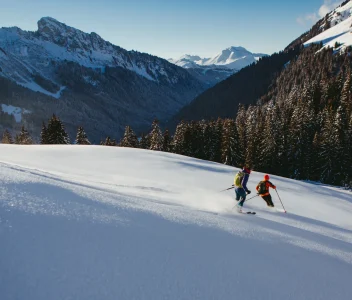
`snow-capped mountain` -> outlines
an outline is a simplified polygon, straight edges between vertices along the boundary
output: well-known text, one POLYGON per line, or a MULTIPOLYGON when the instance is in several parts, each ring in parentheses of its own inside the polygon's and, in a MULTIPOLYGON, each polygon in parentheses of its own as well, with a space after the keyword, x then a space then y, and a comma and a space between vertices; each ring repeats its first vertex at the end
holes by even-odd
POLYGON ((213 57, 209 58, 202 58, 198 56, 194 55, 184 55, 178 59, 174 60, 169 58, 169 61, 175 64, 184 68, 193 68, 201 66, 218 67, 224 67, 232 70, 237 71, 248 65, 257 61, 261 57, 266 56, 266 54, 252 53, 243 47, 236 47, 232 46, 224 50, 220 53, 213 57))
POLYGON ((205 82, 212 85, 224 79, 243 68, 257 61, 267 54, 252 53, 243 47, 237 47, 231 46, 215 56, 210 58, 202 58, 196 55, 189 55, 187 54, 182 56, 178 59, 169 59, 170 62, 182 67, 188 69, 190 73, 205 82))
POLYGON ((108 42, 95 33, 85 33, 49 17, 45 17, 38 21, 38 30, 34 32, 24 31, 16 27, 0 29, 0 87, 8 91, 7 95, 0 95, 0 104, 12 105, 31 112, 38 117, 27 116, 37 129, 44 117, 55 112, 65 121, 70 122, 74 128, 78 123, 92 127, 96 132, 96 137, 108 134, 120 135, 125 125, 134 126, 137 131, 150 124, 155 117, 162 121, 167 119, 183 106, 187 104, 198 94, 205 89, 205 86, 183 69, 155 56, 123 49, 108 42), (52 101, 60 98, 60 102, 52 101), (77 113, 78 117, 72 118, 77 113))
POLYGON ((351 26, 352 22, 352 1, 345 1, 344 3, 328 14, 321 20, 317 24, 319 34, 312 37, 303 44, 308 45, 314 43, 318 43, 322 42, 325 47, 330 47, 332 48, 336 46, 339 51, 343 50, 352 45, 352 30, 351 26))

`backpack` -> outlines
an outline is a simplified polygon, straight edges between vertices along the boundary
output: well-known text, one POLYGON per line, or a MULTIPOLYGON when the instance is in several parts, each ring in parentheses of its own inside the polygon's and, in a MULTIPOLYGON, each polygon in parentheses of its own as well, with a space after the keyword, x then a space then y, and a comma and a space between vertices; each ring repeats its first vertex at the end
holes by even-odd
POLYGON ((241 188, 242 186, 242 180, 244 176, 244 173, 241 171, 239 171, 236 175, 234 180, 234 184, 236 188, 237 187, 241 188))
POLYGON ((258 193, 260 194, 264 194, 268 192, 267 190, 266 183, 265 181, 260 181, 258 184, 258 193))

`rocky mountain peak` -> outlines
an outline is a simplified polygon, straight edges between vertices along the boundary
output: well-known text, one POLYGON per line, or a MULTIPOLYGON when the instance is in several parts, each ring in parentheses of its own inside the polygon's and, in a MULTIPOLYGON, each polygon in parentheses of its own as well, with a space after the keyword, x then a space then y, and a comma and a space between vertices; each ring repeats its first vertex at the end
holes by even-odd
POLYGON ((94 33, 89 34, 69 26, 56 20, 56 19, 49 17, 42 17, 38 22, 38 30, 39 36, 43 39, 68 48, 73 50, 79 48, 86 50, 103 50, 107 48, 112 48, 112 45, 101 38, 98 34, 94 33))

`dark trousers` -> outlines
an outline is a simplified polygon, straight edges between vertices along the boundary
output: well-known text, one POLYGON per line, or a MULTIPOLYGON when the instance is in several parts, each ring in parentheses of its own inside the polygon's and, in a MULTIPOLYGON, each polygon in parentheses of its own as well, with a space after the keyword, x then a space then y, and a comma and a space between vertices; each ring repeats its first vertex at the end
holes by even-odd
POLYGON ((246 193, 244 189, 242 188, 237 188, 235 189, 236 195, 236 201, 239 201, 238 205, 241 206, 243 206, 244 201, 245 203, 246 197, 246 193))
POLYGON ((270 206, 274 207, 274 204, 273 204, 271 195, 269 194, 270 195, 261 196, 265 201, 267 204, 267 206, 270 206))

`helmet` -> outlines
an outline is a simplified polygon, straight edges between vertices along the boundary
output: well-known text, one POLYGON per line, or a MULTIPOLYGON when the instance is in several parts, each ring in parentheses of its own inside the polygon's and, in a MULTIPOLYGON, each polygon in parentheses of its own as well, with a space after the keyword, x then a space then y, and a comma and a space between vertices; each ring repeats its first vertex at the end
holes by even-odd
POLYGON ((264 177, 264 180, 269 180, 270 178, 268 174, 267 173, 264 177))

